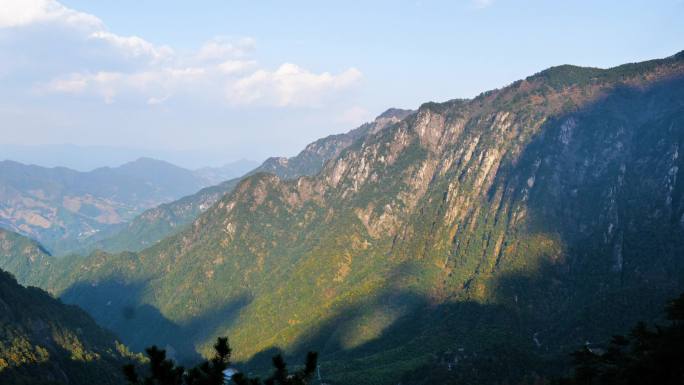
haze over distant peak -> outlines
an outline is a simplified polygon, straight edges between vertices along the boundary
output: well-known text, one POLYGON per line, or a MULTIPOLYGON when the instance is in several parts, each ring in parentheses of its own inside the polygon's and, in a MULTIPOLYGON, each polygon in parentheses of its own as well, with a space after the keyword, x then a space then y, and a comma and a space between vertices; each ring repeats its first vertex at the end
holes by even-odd
POLYGON ((243 158, 235 161, 226 163, 218 167, 203 167, 196 170, 195 173, 203 177, 213 184, 217 184, 243 175, 249 171, 259 166, 260 163, 256 161, 243 158))
POLYGON ((49 168, 8 160, 0 161, 0 226, 29 236, 41 242, 52 251, 59 253, 70 250, 98 232, 123 223, 146 209, 177 199, 207 186, 209 182, 194 172, 167 162, 149 158, 140 158, 117 167, 101 167, 85 173, 64 167, 49 168))
POLYGON ((12 160, 26 164, 33 164, 45 167, 65 167, 79 171, 89 171, 103 167, 117 167, 136 159, 147 158, 162 160, 189 169, 198 169, 206 167, 218 167, 235 162, 241 161, 226 151, 217 149, 173 150, 110 146, 90 145, 78 145, 65 143, 63 144, 0 144, 0 160, 12 160))

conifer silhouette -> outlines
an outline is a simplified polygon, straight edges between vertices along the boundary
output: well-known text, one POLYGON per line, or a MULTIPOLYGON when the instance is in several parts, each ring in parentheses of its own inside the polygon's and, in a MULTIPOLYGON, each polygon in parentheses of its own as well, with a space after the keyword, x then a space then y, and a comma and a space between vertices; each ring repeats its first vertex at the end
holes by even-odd
POLYGON ((606 350, 591 349, 588 345, 573 354, 575 365, 575 376, 569 379, 561 380, 559 384, 577 385, 684 385, 684 293, 666 306, 666 314, 670 324, 665 326, 657 325, 653 328, 649 328, 645 323, 639 322, 627 336, 614 336, 606 350))
MULTIPOLYGON (((232 351, 226 337, 219 337, 214 346, 214 357, 186 371, 182 366, 176 366, 172 360, 166 358, 166 352, 155 346, 146 349, 146 353, 149 359, 148 367, 144 369, 147 377, 141 378, 135 366, 130 364, 123 367, 124 376, 130 385, 223 385, 225 381, 224 372, 230 365, 230 360, 232 351)), ((301 370, 290 374, 282 356, 278 355, 273 358, 273 364, 275 368, 274 374, 263 383, 258 377, 251 379, 240 373, 233 376, 232 381, 237 385, 307 385, 312 378, 317 364, 317 352, 308 352, 305 367, 301 370)))

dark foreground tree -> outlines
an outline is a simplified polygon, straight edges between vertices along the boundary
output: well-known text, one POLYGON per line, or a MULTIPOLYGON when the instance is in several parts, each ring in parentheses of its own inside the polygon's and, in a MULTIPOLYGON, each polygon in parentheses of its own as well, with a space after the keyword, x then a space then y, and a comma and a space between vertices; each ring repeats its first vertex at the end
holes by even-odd
MULTIPOLYGON (((176 366, 172 360, 166 358, 166 352, 153 346, 145 350, 150 361, 148 367, 143 369, 144 377, 141 376, 135 366, 131 364, 123 367, 124 375, 130 385, 224 385, 224 372, 230 365, 231 349, 228 343, 228 339, 224 337, 219 337, 214 347, 215 352, 214 357, 186 371, 182 366, 176 366)), ((308 352, 305 368, 292 374, 288 372, 286 364, 281 355, 274 357, 273 362, 275 369, 274 374, 265 381, 266 385, 304 385, 308 384, 314 373, 317 363, 317 353, 308 352)), ((264 384, 259 378, 251 379, 239 373, 233 376, 233 382, 237 385, 259 385, 264 384)))
POLYGON ((651 329, 645 323, 641 322, 626 336, 614 336, 608 347, 604 350, 587 347, 573 354, 575 363, 575 374, 573 378, 562 380, 560 384, 577 385, 684 385, 684 292, 680 297, 672 301, 666 308, 667 319, 671 322, 666 326, 658 325, 651 329))
POLYGON ((290 374, 283 358, 280 354, 272 358, 275 369, 274 374, 263 382, 258 378, 250 379, 239 372, 233 376, 233 380, 236 385, 305 385, 309 383, 313 376, 317 366, 317 353, 313 352, 309 352, 306 358, 306 362, 304 368, 294 373, 290 374))

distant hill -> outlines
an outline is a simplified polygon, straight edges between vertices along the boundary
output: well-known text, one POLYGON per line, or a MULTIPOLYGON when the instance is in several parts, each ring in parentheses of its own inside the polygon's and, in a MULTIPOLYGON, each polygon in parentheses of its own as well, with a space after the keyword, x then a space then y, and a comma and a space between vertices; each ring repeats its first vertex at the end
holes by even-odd
POLYGON ((123 380, 121 373, 121 366, 135 358, 123 345, 118 342, 113 334, 100 328, 84 311, 73 305, 66 305, 53 298, 49 294, 38 288, 20 286, 9 273, 0 270, 0 382, 4 385, 26 384, 37 385, 62 385, 121 384, 123 380))
POLYGON ((34 164, 46 167, 64 167, 80 171, 89 171, 107 165, 119 165, 141 156, 141 151, 137 149, 108 146, 83 146, 70 144, 0 144, 0 160, 11 160, 26 164, 34 164))
POLYGON ((62 167, 48 168, 9 161, 0 161, 0 226, 29 236, 39 241, 53 253, 60 254, 76 248, 96 233, 121 224, 131 219, 144 210, 197 191, 207 185, 207 181, 190 171, 166 162, 145 158, 113 168, 105 167, 86 172, 81 172, 62 167))
MULTIPOLYGON (((243 179, 240 177, 226 180, 214 186, 205 188, 196 193, 166 204, 150 209, 139 215, 122 227, 115 227, 97 236, 83 251, 87 252, 97 249, 111 252, 128 251, 138 251, 150 246, 162 239, 178 232, 209 208, 223 196, 231 191, 243 179)), ((269 158, 258 167, 246 173, 244 177, 261 172, 272 173, 283 179, 291 179, 307 175, 314 175, 321 170, 326 161, 334 158, 355 141, 379 130, 389 124, 395 123, 409 115, 412 110, 389 109, 374 120, 344 134, 332 135, 318 140, 310 144, 296 156, 290 158, 278 157, 269 158)))

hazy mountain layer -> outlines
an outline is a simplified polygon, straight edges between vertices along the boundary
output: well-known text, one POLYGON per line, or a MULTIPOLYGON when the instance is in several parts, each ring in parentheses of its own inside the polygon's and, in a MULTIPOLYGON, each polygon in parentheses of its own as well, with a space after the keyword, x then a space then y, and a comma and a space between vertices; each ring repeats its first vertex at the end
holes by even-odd
POLYGON ((195 173, 208 181, 213 185, 219 184, 228 180, 243 176, 250 171, 259 166, 259 163, 251 160, 242 159, 237 161, 229 163, 219 167, 205 167, 195 170, 195 173))
POLYGON ((602 340, 641 319, 658 317, 663 301, 684 288, 684 190, 680 149, 684 142, 684 52, 675 57, 606 69, 558 66, 473 99, 424 104, 417 112, 354 141, 313 175, 286 180, 260 172, 244 179, 182 232, 138 253, 98 254, 59 262, 68 266, 39 267, 30 280, 61 295, 65 301, 77 303, 135 347, 162 340, 186 354, 193 343, 205 354, 215 335, 229 335, 237 357, 258 368, 276 347, 292 354, 310 348, 321 352, 323 375, 341 383, 369 384, 470 382, 483 384, 535 378, 561 368, 568 352, 587 342, 602 340))
POLYGON ((115 168, 101 168, 88 172, 80 172, 61 167, 51 168, 25 165, 10 161, 0 162, 0 226, 22 233, 38 240, 55 253, 62 253, 75 248, 99 232, 126 222, 144 210, 194 192, 206 185, 206 181, 192 172, 165 162, 142 158, 115 168))

